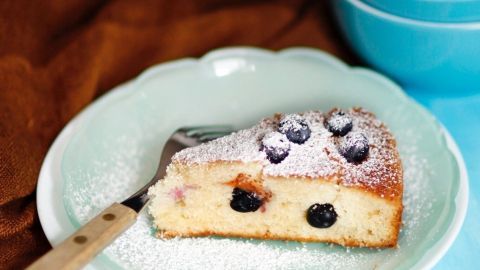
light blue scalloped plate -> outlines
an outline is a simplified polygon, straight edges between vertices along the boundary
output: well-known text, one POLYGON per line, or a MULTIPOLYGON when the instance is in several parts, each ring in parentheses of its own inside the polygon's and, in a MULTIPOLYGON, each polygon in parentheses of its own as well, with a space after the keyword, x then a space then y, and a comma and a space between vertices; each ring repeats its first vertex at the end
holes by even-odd
POLYGON ((213 51, 199 60, 187 59, 159 65, 148 69, 133 82, 109 93, 88 107, 67 126, 52 147, 43 165, 37 193, 40 219, 49 240, 55 245, 105 207, 115 201, 120 201, 139 188, 153 175, 163 144, 171 133, 180 126, 205 124, 233 124, 237 128, 249 127, 263 117, 279 112, 293 112, 314 109, 327 110, 333 107, 361 106, 373 112, 387 124, 397 139, 405 173, 404 224, 397 249, 345 248, 331 245, 221 238, 210 238, 159 240, 153 237, 149 216, 144 213, 135 225, 118 239, 88 266, 97 269, 111 268, 120 269, 306 269, 418 269, 431 268, 444 254, 458 233, 465 215, 468 198, 468 180, 462 158, 448 132, 425 110, 409 98, 394 84, 383 76, 362 68, 351 68, 329 55, 317 50, 302 48, 287 49, 278 53, 252 48, 234 48, 213 51))

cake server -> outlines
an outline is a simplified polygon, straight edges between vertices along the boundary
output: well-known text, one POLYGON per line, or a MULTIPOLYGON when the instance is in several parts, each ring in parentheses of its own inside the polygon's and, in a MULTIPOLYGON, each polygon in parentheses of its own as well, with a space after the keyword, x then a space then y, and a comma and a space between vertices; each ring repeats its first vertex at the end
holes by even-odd
POLYGON ((85 265, 96 255, 127 229, 135 222, 137 217, 149 200, 147 193, 149 188, 165 176, 167 166, 170 162, 173 155, 177 152, 185 148, 194 146, 229 134, 233 132, 233 127, 224 125, 213 125, 209 126, 183 127, 177 130, 172 134, 166 143, 162 151, 158 168, 153 178, 143 187, 127 199, 120 203, 114 203, 96 216, 57 246, 32 264, 27 269, 33 270, 44 269, 78 269, 85 265))

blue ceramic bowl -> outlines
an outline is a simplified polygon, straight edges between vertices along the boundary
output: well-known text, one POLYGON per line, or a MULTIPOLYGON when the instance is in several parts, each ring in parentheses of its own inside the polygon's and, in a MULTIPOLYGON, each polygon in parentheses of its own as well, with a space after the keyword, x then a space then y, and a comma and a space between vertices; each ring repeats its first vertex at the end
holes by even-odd
POLYGON ((459 22, 480 21, 480 0, 361 0, 364 2, 376 8, 399 16, 421 20, 439 22, 459 22))
POLYGON ((359 0, 336 0, 331 2, 337 19, 346 38, 355 51, 367 62, 396 80, 407 88, 438 91, 475 92, 480 91, 480 22, 458 23, 439 23, 416 20, 390 14, 372 7, 359 0))

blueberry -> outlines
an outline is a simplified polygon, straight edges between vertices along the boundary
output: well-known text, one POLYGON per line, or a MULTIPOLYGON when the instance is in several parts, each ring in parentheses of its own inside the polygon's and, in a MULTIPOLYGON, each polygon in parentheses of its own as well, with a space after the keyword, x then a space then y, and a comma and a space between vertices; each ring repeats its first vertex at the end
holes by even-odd
POLYGON ((232 199, 230 203, 230 207, 234 210, 238 212, 246 213, 247 212, 254 212, 259 209, 260 205, 261 207, 262 202, 260 198, 258 198, 256 194, 252 192, 248 192, 242 189, 238 188, 234 188, 232 194, 232 199))
POLYGON ((297 114, 291 114, 283 117, 283 118, 280 122, 278 131, 283 134, 285 134, 288 139, 292 142, 298 144, 302 144, 309 139, 310 135, 311 135, 311 131, 307 122, 304 118, 297 114))
POLYGON ((325 127, 331 132, 332 132, 334 136, 345 136, 352 128, 353 127, 351 118, 345 114, 345 112, 340 110, 333 113, 328 118, 325 123, 325 127))
POLYGON ((327 228, 331 226, 335 223, 337 218, 337 214, 332 204, 327 203, 325 204, 320 204, 316 203, 309 207, 307 211, 307 216, 306 214, 307 221, 312 227, 321 228, 327 228))
POLYGON ((273 132, 266 134, 262 140, 262 145, 261 149, 265 152, 268 160, 273 164, 277 164, 281 162, 288 156, 290 148, 290 144, 288 140, 285 135, 278 132, 273 132))
POLYGON ((343 140, 340 145, 339 152, 348 162, 353 163, 357 163, 361 162, 368 156, 369 150, 369 144, 368 140, 364 134, 357 132, 352 132, 343 138, 343 140))

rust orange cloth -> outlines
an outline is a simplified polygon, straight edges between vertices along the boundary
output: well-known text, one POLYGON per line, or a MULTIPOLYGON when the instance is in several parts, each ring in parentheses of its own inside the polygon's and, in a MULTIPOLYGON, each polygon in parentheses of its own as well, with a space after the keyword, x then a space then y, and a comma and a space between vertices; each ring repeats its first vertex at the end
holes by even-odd
POLYGON ((35 188, 41 163, 50 145, 63 126, 77 113, 97 97, 118 84, 132 78, 148 66, 165 61, 188 56, 198 57, 212 49, 225 46, 246 45, 277 49, 293 46, 310 46, 320 48, 351 62, 356 62, 339 38, 325 0, 297 1, 231 1, 208 0, 203 1, 181 0, 134 0, 102 1, 98 0, 40 1, 21 0, 11 1, 3 0, 0 4, 0 268, 11 269, 23 268, 50 249, 39 222, 35 202, 35 188))

